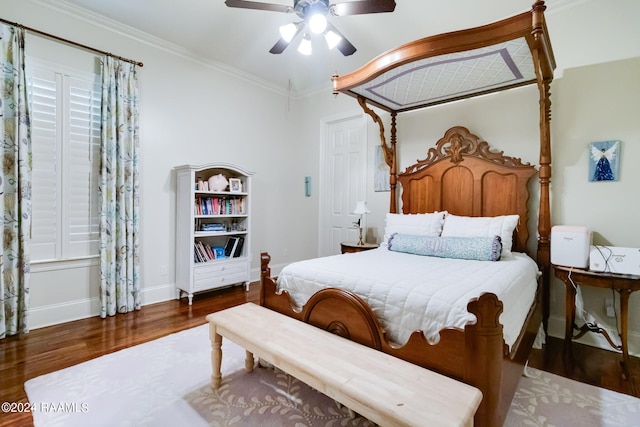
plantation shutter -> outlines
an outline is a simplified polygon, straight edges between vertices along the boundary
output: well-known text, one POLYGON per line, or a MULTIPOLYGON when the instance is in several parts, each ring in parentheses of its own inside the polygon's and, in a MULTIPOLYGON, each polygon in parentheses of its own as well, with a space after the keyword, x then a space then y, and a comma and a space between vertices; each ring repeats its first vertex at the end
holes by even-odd
POLYGON ((60 216, 57 211, 59 194, 58 190, 60 186, 58 168, 60 154, 58 149, 61 145, 59 139, 58 129, 60 125, 57 115, 60 108, 58 89, 61 84, 61 76, 46 70, 29 68, 28 77, 28 93, 30 106, 32 130, 32 223, 31 256, 33 261, 59 258, 58 254, 61 250, 59 243, 60 216))
POLYGON ((99 234, 98 189, 98 174, 100 162, 100 129, 101 87, 94 81, 89 81, 76 78, 71 78, 66 81, 65 94, 68 94, 69 104, 68 131, 64 133, 68 141, 68 155, 64 156, 67 161, 64 170, 69 172, 63 179, 69 203, 64 205, 68 208, 68 228, 65 233, 68 238, 68 256, 72 258, 98 254, 99 234))
POLYGON ((32 230, 31 251, 32 261, 59 260, 86 257, 98 254, 98 232, 99 220, 97 208, 97 193, 100 140, 100 89, 97 76, 78 76, 61 73, 50 66, 39 64, 28 68, 28 80, 32 125, 33 176, 32 185, 32 230))

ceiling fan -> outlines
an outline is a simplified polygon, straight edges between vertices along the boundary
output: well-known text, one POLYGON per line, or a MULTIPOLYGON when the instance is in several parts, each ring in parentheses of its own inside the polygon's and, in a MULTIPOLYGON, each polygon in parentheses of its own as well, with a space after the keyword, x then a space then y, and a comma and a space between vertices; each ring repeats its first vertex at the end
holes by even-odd
POLYGON ((293 0, 293 6, 242 0, 226 0, 225 4, 229 7, 262 10, 286 13, 295 13, 301 20, 280 27, 280 38, 270 50, 271 54, 279 54, 283 52, 297 35, 303 33, 303 38, 298 48, 299 52, 307 55, 311 54, 311 33, 323 35, 330 49, 335 47, 345 56, 352 55, 357 49, 337 29, 332 23, 327 20, 327 16, 342 16, 375 13, 390 12, 394 11, 396 4, 394 0, 362 0, 346 1, 330 4, 330 0, 293 0))

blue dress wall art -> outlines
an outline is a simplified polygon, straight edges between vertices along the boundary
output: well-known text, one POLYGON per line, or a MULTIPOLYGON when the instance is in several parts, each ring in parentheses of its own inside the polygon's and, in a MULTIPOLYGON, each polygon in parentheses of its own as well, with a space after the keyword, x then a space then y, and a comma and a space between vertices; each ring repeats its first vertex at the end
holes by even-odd
POLYGON ((600 181, 617 181, 619 173, 620 141, 604 141, 602 142, 595 142, 590 144, 589 179, 591 182, 600 181))

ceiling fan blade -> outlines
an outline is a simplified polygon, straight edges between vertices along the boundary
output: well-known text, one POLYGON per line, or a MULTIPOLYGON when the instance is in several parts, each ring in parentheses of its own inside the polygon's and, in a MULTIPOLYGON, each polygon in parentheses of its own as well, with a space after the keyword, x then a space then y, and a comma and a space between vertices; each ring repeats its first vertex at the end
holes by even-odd
POLYGON ((329 22, 328 21, 327 26, 328 30, 332 31, 339 35, 341 38, 340 42, 335 47, 345 56, 349 56, 356 52, 355 46, 349 42, 343 34, 339 31, 337 29, 334 25, 329 22))
POLYGON ((282 36, 270 50, 269 52, 273 54, 279 54, 283 52, 288 46, 302 31, 304 27, 301 22, 300 25, 297 25, 297 30, 289 42, 287 42, 282 36))
POLYGON ((287 13, 291 13, 294 11, 292 7, 284 5, 241 0, 226 0, 225 3, 228 7, 261 10, 280 12, 287 13))
POLYGON ((283 52, 288 46, 290 43, 285 40, 281 37, 276 43, 269 51, 270 53, 275 54, 279 54, 283 52))
POLYGON ((334 4, 330 6, 331 13, 336 16, 340 16, 375 13, 394 12, 396 4, 394 0, 360 0, 358 1, 352 1, 334 4))

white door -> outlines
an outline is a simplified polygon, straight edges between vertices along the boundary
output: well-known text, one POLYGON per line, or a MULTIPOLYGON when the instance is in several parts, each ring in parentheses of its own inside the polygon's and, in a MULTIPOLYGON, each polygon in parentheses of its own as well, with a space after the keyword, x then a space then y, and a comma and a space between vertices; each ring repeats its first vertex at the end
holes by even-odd
POLYGON ((358 241, 358 232, 353 223, 359 218, 352 213, 356 206, 357 201, 365 200, 367 168, 367 146, 366 123, 364 114, 359 114, 323 120, 321 137, 322 145, 320 173, 320 224, 319 249, 320 257, 340 253, 340 243, 347 241, 358 241))

